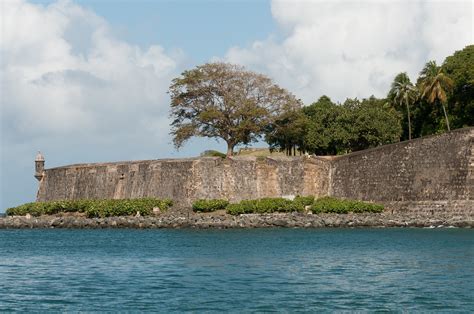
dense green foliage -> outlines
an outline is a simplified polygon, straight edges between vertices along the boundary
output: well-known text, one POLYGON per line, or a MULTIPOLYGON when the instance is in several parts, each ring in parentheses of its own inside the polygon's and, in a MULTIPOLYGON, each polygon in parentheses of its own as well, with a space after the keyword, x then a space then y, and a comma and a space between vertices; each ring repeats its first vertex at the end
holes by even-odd
POLYGON ((446 58, 442 66, 446 75, 452 79, 454 84, 449 98, 447 107, 449 112, 450 120, 453 129, 474 125, 474 45, 470 45, 460 51, 456 51, 453 55, 446 58))
POLYGON ((321 155, 334 155, 364 149, 398 141, 401 133, 400 114, 383 100, 372 97, 363 100, 353 99, 348 99, 342 104, 335 104, 328 96, 322 96, 318 101, 297 111, 285 113, 274 125, 270 125, 265 137, 271 149, 283 150, 289 155, 296 154, 296 150, 321 155))
POLYGON ((361 101, 357 99, 347 99, 343 104, 339 105, 334 103, 328 97, 323 96, 315 103, 302 109, 307 118, 307 124, 303 150, 307 152, 319 155, 334 155, 378 146, 379 145, 391 143, 398 140, 401 132, 400 118, 398 113, 383 100, 372 97, 361 101))
POLYGON ((378 99, 372 96, 361 101, 348 99, 343 105, 349 112, 349 135, 348 144, 346 149, 350 152, 375 147, 381 145, 392 143, 398 141, 401 132, 400 115, 392 107, 387 104, 385 100, 378 99))
POLYGON ((315 199, 315 197, 313 196, 296 196, 293 202, 302 206, 309 206, 313 204, 315 199))
POLYGON ((196 201, 192 204, 192 206, 193 210, 197 212, 210 212, 218 210, 226 209, 226 208, 229 203, 227 200, 221 199, 211 199, 209 200, 205 199, 201 199, 196 201))
POLYGON ((235 204, 229 204, 227 207, 227 213, 234 215, 249 213, 263 213, 286 212, 303 211, 304 207, 301 203, 297 203, 293 201, 287 199, 281 198, 261 198, 263 199, 251 200, 244 200, 239 203, 235 204))
POLYGON ((6 214, 10 216, 15 215, 24 215, 29 214, 33 216, 49 215, 53 215, 58 213, 71 212, 85 212, 90 205, 91 201, 89 200, 77 200, 73 201, 69 200, 58 200, 60 201, 40 202, 33 202, 24 204, 16 207, 6 209, 6 214))
MULTIPOLYGON (((420 96, 414 101, 410 108, 411 109, 412 137, 415 138, 432 134, 436 134, 444 132, 448 130, 448 120, 451 129, 474 126, 474 45, 470 45, 460 51, 456 51, 452 56, 447 57, 441 66, 436 65, 433 61, 427 63, 421 71, 415 83, 420 96)), ((409 138, 409 130, 406 118, 402 122, 403 131, 401 139, 404 140, 409 138)), ((407 111, 405 107, 401 107, 392 101, 391 102, 389 93, 388 99, 405 118, 407 115, 407 111)))
POLYGON ((172 206, 172 201, 167 199, 163 200, 152 198, 141 198, 143 199, 97 200, 64 200, 44 202, 36 202, 28 203, 15 207, 7 209, 6 214, 10 216, 15 215, 24 215, 29 214, 33 216, 50 215, 61 213, 74 212, 85 213, 87 217, 127 216, 136 214, 138 212, 142 215, 149 215, 153 212, 153 208, 158 208, 163 211, 172 206))
POLYGON ((453 128, 474 126, 474 44, 448 57, 440 67, 433 61, 429 61, 421 70, 415 86, 406 73, 399 73, 394 79, 386 98, 379 99, 372 96, 366 99, 348 99, 342 104, 332 102, 329 97, 323 96, 309 106, 285 112, 267 127, 265 138, 271 149, 284 151, 289 155, 308 152, 318 155, 333 155, 346 153, 436 133, 440 133, 453 128))
POLYGON ((383 205, 365 202, 352 200, 347 200, 339 199, 331 197, 324 197, 316 200, 311 207, 312 213, 331 213, 346 214, 350 212, 357 213, 367 212, 374 213, 379 213, 383 211, 384 207, 383 205))
POLYGON ((329 197, 320 198, 316 200, 313 196, 298 196, 293 201, 281 198, 265 198, 254 200, 244 200, 236 204, 229 204, 227 207, 227 213, 234 215, 253 213, 293 212, 299 212, 304 211, 306 206, 311 206, 312 213, 333 213, 346 214, 350 212, 357 213, 367 212, 374 213, 381 213, 384 209, 384 205, 352 200, 346 200, 329 197))
POLYGON ((292 110, 284 111, 281 115, 277 117, 273 123, 269 124, 265 130, 265 140, 269 145, 271 151, 278 150, 285 151, 287 155, 296 154, 296 147, 301 148, 305 147, 305 139, 304 137, 307 131, 308 120, 301 109, 294 109, 292 110))
POLYGON ((305 151, 319 155, 336 154, 339 147, 347 136, 348 136, 346 128, 347 125, 345 111, 342 107, 332 102, 330 98, 326 96, 321 96, 318 101, 302 109, 307 119, 307 132, 303 135, 305 140, 305 145, 301 148, 305 151))

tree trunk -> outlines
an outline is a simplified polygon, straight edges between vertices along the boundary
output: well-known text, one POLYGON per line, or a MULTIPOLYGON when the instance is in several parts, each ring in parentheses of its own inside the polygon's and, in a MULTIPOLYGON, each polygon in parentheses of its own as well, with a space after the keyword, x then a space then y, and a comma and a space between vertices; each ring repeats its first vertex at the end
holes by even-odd
POLYGON ((449 133, 450 129, 449 121, 445 107, 442 101, 441 104, 443 108, 443 110, 446 120, 448 131, 449 133))
POLYGON ((409 140, 411 140, 411 124, 410 111, 409 106, 408 99, 406 99, 407 112, 408 118, 409 135, 409 140))
POLYGON ((227 157, 229 157, 233 155, 233 150, 235 145, 232 143, 227 142, 227 157))

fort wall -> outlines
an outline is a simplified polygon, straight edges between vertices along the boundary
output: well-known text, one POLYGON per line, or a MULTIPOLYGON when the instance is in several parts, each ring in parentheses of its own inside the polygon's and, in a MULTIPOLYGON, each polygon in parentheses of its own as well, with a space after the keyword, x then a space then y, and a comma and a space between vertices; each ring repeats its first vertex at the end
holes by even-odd
POLYGON ((426 137, 335 157, 235 157, 231 158, 209 157, 186 159, 155 160, 72 165, 44 170, 36 199, 42 201, 61 199, 83 199, 159 197, 173 199, 177 204, 190 205, 194 200, 202 198, 225 198, 232 202, 263 197, 277 197, 289 195, 311 195, 320 196, 331 195, 340 197, 382 202, 397 210, 405 209, 438 210, 452 209, 474 211, 474 128, 466 128, 439 135, 426 137))
POLYGON ((331 170, 331 183, 330 194, 334 196, 380 202, 391 205, 396 209, 439 210, 449 209, 453 210, 474 212, 474 128, 465 128, 440 135, 430 136, 413 140, 379 147, 333 158, 331 170))
POLYGON ((90 164, 81 164, 49 169, 45 170, 38 192, 37 201, 64 199, 138 198, 145 197, 172 198, 177 204, 188 205, 198 198, 225 198, 233 202, 245 199, 291 195, 327 195, 329 187, 329 176, 330 162, 320 158, 298 157, 294 158, 280 157, 271 158, 239 157, 223 159, 218 156, 192 159, 160 160, 90 164))

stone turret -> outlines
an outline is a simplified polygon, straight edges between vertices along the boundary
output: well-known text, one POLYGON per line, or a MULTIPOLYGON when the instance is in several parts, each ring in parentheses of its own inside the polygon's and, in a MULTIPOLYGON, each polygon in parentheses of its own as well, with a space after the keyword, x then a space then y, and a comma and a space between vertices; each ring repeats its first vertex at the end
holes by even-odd
POLYGON ((40 182, 44 175, 44 169, 45 159, 43 155, 42 155, 40 151, 38 151, 38 153, 35 158, 35 178, 40 182))

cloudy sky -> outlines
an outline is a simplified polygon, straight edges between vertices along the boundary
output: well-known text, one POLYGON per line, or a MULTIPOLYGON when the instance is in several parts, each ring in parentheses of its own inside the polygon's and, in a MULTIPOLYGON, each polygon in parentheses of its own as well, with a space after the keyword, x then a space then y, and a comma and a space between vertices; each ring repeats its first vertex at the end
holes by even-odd
POLYGON ((34 156, 39 149, 45 154, 47 168, 74 163, 193 156, 206 149, 225 149, 225 144, 211 140, 192 140, 179 151, 174 151, 169 134, 169 99, 166 92, 171 80, 184 70, 208 61, 221 60, 237 63, 266 74, 308 104, 325 94, 338 102, 350 97, 385 96, 394 75, 405 70, 414 80, 427 59, 442 62, 445 57, 473 42, 473 1, 249 1, 105 1, 42 1, 4 0, 0 3, 1 24, 0 41, 1 162, 0 175, 0 213, 7 207, 34 200, 38 184, 33 177, 34 156))

